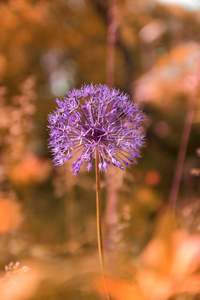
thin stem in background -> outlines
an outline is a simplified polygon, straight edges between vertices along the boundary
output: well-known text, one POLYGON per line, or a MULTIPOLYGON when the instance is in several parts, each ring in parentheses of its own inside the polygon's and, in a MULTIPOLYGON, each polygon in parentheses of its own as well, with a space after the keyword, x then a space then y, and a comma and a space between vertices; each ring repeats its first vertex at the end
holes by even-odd
POLYGON ((100 180, 99 161, 99 155, 98 150, 96 147, 95 154, 95 167, 96 185, 96 206, 97 224, 97 231, 98 247, 99 257, 102 275, 103 277, 105 291, 107 299, 110 300, 110 298, 108 294, 106 281, 105 276, 104 260, 103 247, 102 235, 101 216, 101 191, 100 180))
MULTIPOLYGON (((113 45, 116 44, 124 58, 125 74, 122 74, 126 77, 125 80, 127 84, 127 89, 129 90, 129 94, 132 95, 133 91, 133 87, 132 83, 134 75, 135 65, 133 58, 134 52, 136 50, 132 49, 130 50, 125 44, 123 40, 120 36, 120 32, 118 30, 117 17, 116 17, 118 9, 117 5, 118 1, 119 0, 115 0, 115 2, 112 2, 112 0, 108 3, 109 7, 109 10, 114 11, 114 14, 112 14, 112 18, 114 18, 114 20, 107 16, 109 15, 107 14, 111 15, 111 13, 108 13, 107 4, 108 0, 107 2, 102 0, 90 0, 91 5, 93 5, 93 6, 100 15, 105 23, 108 27, 113 28, 112 30, 108 31, 107 38, 107 42, 112 40, 111 39, 111 32, 115 32, 115 39, 113 45), (116 27, 110 27, 112 26, 107 24, 111 22, 113 21, 116 27), (111 8, 110 7, 114 5, 115 9, 111 8)), ((108 50, 107 55, 111 56, 111 50, 106 49, 108 50)), ((107 64, 111 66, 111 63, 106 62, 107 64)), ((107 66, 107 70, 112 68, 107 66)), ((108 80, 106 77, 106 82, 108 85, 107 80, 108 80)), ((106 75, 107 78, 110 75, 106 75)), ((115 47, 114 50, 115 52, 115 47)))
MULTIPOLYGON (((115 80, 115 49, 117 34, 117 0, 108 0, 108 11, 107 15, 108 15, 107 19, 108 23, 107 34, 107 43, 106 64, 106 81, 107 85, 113 87, 115 80)), ((108 171, 105 176, 106 180, 106 187, 107 197, 105 213, 105 218, 107 229, 107 235, 106 240, 109 240, 109 236, 112 235, 113 230, 116 226, 117 220, 118 220, 117 216, 118 194, 118 193, 114 178, 115 178, 117 171, 114 166, 109 166, 108 171)))
POLYGON ((174 176, 172 182, 172 184, 169 197, 169 204, 172 210, 172 213, 175 214, 176 207, 177 201, 180 185, 186 154, 188 144, 192 126, 195 111, 195 107, 198 97, 198 93, 199 89, 197 86, 194 94, 191 98, 189 103, 189 107, 186 116, 180 144, 176 163, 175 167, 174 176))
POLYGON ((115 46, 116 42, 117 22, 117 17, 116 19, 117 13, 117 0, 109 0, 108 20, 107 39, 107 46, 106 65, 106 83, 113 88, 115 79, 114 80, 115 62, 115 46))

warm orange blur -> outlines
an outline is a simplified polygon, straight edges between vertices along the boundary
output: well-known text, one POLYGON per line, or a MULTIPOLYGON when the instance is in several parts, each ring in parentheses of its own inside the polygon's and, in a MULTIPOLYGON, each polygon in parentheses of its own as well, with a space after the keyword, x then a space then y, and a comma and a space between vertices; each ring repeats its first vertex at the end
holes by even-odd
POLYGON ((23 219, 23 217, 20 204, 16 201, 12 199, 2 198, 0 196, 0 233, 4 233, 17 230, 19 227, 23 219))
MULTIPOLYGON (((105 296, 101 278, 93 286, 94 278, 101 277, 97 252, 95 190, 95 169, 88 172, 82 169, 78 176, 72 175, 70 163, 54 168, 48 142, 47 115, 55 109, 55 99, 66 96, 66 92, 85 84, 113 83, 116 87, 130 95, 131 101, 136 103, 147 115, 144 124, 145 144, 137 163, 124 171, 113 169, 105 175, 101 172, 102 219, 105 265, 109 294, 115 300, 164 300, 179 299, 197 300, 200 294, 199 261, 200 237, 200 114, 200 10, 188 10, 178 5, 166 4, 152 0, 0 0, 0 216, 0 300, 50 300, 59 299, 102 300, 105 296), (177 177, 173 179, 177 169, 181 171, 175 208, 175 222, 168 218, 160 222, 156 221, 169 205, 169 198, 173 182, 177 188, 177 177), (183 150, 181 142, 185 135, 184 128, 190 128, 188 138, 183 150), (177 164, 177 154, 181 152, 182 164, 177 164)), ((77 152, 73 159, 79 157, 77 152)))

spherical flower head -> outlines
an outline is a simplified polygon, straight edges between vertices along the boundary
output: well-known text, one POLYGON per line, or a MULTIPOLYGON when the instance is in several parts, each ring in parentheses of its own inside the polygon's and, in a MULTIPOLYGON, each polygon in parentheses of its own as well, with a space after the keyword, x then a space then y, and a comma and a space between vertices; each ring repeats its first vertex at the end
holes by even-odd
POLYGON ((48 116, 49 125, 48 126, 50 137, 49 142, 49 146, 53 155, 53 161, 56 166, 63 165, 67 160, 72 159, 77 152, 76 158, 73 162, 71 168, 76 176, 77 175, 83 162, 87 162, 87 171, 91 170, 93 161, 97 152, 99 156, 99 169, 107 171, 108 164, 111 164, 122 169, 126 166, 130 166, 129 163, 136 163, 135 158, 139 157, 139 148, 144 145, 144 136, 141 124, 144 119, 144 114, 138 109, 136 105, 131 102, 129 96, 114 88, 111 88, 105 85, 83 85, 80 89, 75 89, 66 93, 66 97, 56 100, 58 106, 56 110, 48 116))

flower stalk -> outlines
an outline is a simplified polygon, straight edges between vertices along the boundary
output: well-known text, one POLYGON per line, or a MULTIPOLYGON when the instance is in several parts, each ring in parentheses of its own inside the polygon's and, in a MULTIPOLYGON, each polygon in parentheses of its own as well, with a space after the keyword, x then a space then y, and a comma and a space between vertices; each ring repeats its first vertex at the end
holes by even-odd
POLYGON ((109 294, 108 294, 105 276, 104 260, 103 243, 102 235, 102 231, 101 220, 102 222, 101 213, 101 192, 100 179, 99 160, 99 155, 97 147, 95 150, 95 167, 96 187, 96 213, 97 227, 97 231, 98 249, 100 265, 104 283, 104 287, 107 299, 110 300, 109 294))

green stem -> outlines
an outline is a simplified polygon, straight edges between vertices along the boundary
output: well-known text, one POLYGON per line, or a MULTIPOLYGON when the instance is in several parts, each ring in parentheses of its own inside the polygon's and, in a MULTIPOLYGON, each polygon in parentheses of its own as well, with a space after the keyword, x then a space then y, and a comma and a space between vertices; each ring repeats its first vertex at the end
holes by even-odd
POLYGON ((103 247, 102 235, 101 220, 101 191, 100 180, 99 161, 99 155, 98 150, 96 147, 95 154, 95 166, 96 184, 96 208, 97 226, 97 231, 98 247, 99 257, 101 270, 104 283, 104 287, 107 299, 110 300, 109 294, 108 294, 106 281, 105 276, 104 262, 103 247))

